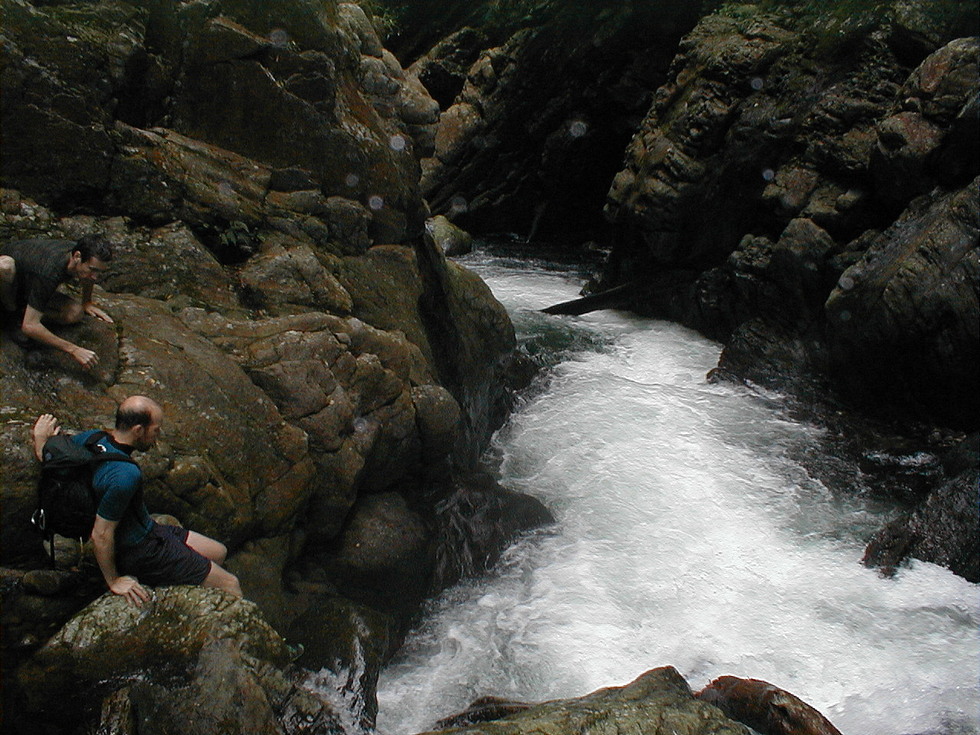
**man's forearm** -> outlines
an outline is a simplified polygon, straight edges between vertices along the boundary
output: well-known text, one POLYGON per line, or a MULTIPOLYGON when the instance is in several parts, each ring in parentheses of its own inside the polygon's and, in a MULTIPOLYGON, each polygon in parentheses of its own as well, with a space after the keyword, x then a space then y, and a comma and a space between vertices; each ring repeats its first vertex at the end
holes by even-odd
POLYGON ((56 335, 39 322, 29 322, 25 320, 22 326, 22 330, 25 335, 37 341, 69 353, 78 348, 77 345, 56 335))
POLYGON ((119 577, 115 560, 115 552, 114 529, 108 531, 97 528, 93 530, 92 539, 95 558, 102 573, 107 586, 111 588, 112 585, 119 577))

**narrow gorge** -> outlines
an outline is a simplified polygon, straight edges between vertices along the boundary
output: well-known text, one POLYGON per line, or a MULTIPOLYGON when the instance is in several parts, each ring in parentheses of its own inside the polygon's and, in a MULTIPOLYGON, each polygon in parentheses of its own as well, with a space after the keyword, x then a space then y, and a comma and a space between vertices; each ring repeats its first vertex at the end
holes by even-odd
POLYGON ((0 344, 3 732, 60 735, 232 735, 478 733, 815 733, 974 735, 980 731, 976 677, 980 526, 977 514, 980 327, 980 34, 976 0, 703 2, 500 0, 473 3, 300 0, 1 0, 0 241, 106 235, 116 254, 96 294, 114 323, 88 319, 61 332, 100 357, 94 371, 4 330, 0 344), (70 433, 111 425, 117 403, 132 393, 152 396, 167 414, 164 438, 139 458, 149 510, 222 541, 246 599, 196 587, 161 587, 140 611, 106 591, 90 551, 62 538, 53 570, 31 522, 38 472, 29 433, 36 416, 52 412, 70 433), (766 704, 744 704, 768 684, 766 704))

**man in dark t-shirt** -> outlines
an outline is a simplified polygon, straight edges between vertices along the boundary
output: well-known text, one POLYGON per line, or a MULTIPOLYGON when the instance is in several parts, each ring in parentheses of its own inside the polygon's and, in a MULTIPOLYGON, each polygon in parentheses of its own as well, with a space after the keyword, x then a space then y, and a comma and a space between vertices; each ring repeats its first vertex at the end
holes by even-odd
POLYGON ((81 347, 52 333, 43 322, 65 325, 77 323, 87 314, 108 322, 113 321, 106 313, 94 305, 92 295, 94 285, 105 271, 112 256, 111 246, 102 236, 88 235, 77 241, 46 239, 13 240, 0 247, 0 299, 6 321, 14 321, 24 336, 68 353, 82 366, 90 369, 99 362, 96 353, 81 347), (78 281, 81 287, 81 303, 57 290, 61 284, 73 280, 78 281))
MULTIPOLYGON (((220 588, 240 598, 242 594, 238 578, 218 565, 225 561, 227 550, 223 544, 204 535, 178 527, 158 523, 150 516, 143 499, 142 474, 138 466, 127 462, 104 462, 93 473, 92 486, 99 500, 92 538, 95 557, 109 590, 138 606, 151 598, 143 584, 154 586, 186 584, 220 588)), ((162 428, 163 412, 159 404, 146 396, 131 396, 120 403, 116 416, 115 428, 99 441, 105 450, 129 455, 135 450, 147 450, 156 443, 162 428)), ((32 434, 35 454, 40 460, 45 441, 61 431, 57 421, 50 413, 37 418, 32 434)), ((77 443, 82 444, 96 432, 90 431, 71 437, 77 443)))

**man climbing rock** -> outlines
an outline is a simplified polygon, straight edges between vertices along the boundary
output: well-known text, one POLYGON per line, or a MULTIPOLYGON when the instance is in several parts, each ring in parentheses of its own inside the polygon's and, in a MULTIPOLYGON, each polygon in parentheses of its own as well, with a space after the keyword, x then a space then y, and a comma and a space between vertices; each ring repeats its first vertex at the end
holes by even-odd
POLYGON ((98 354, 51 333, 45 323, 66 325, 78 323, 86 314, 111 323, 111 318, 93 303, 93 288, 107 268, 113 254, 109 242, 100 235, 88 235, 76 241, 45 239, 13 240, 0 247, 0 300, 4 313, 4 324, 15 330, 18 337, 22 336, 66 352, 87 370, 98 364, 98 354), (76 280, 82 289, 80 302, 59 291, 59 285, 76 280))
MULTIPOLYGON (((158 586, 180 584, 200 585, 219 588, 241 598, 242 594, 238 579, 219 565, 224 562, 228 550, 222 543, 192 531, 155 522, 150 516, 143 499, 142 474, 137 464, 121 462, 103 462, 93 473, 92 485, 99 500, 91 537, 97 562, 110 591, 124 597, 137 606, 151 598, 143 584, 158 586)), ((146 396, 132 396, 122 401, 117 410, 114 429, 97 441, 105 450, 129 455, 135 450, 145 451, 155 444, 162 430, 163 412, 159 404, 146 396)), ((44 414, 37 419, 32 432, 35 454, 41 460, 45 441, 61 431, 56 418, 50 414, 44 414)), ((81 445, 95 434, 94 429, 71 438, 81 445)))

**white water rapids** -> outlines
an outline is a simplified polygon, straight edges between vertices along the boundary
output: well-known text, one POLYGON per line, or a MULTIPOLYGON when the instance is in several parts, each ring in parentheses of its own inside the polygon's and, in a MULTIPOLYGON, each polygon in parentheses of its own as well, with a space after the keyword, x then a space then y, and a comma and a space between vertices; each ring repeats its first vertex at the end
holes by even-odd
POLYGON ((777 396, 704 380, 718 358, 719 346, 675 325, 606 311, 580 317, 545 317, 538 309, 576 296, 581 283, 569 273, 523 264, 516 270, 497 257, 473 256, 469 261, 509 309, 521 335, 533 350, 545 342, 564 351, 543 389, 532 394, 494 439, 505 486, 536 496, 556 514, 557 525, 519 541, 490 576, 461 584, 439 597, 380 680, 378 731, 384 735, 416 734, 486 694, 528 701, 581 696, 602 687, 626 684, 650 668, 672 664, 695 689, 724 674, 763 679, 792 692, 825 714, 846 735, 964 734, 980 732, 979 587, 935 565, 915 561, 889 580, 859 563, 867 537, 888 518, 860 497, 840 498, 810 476, 794 457, 818 443, 818 430, 786 419, 777 396))

